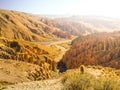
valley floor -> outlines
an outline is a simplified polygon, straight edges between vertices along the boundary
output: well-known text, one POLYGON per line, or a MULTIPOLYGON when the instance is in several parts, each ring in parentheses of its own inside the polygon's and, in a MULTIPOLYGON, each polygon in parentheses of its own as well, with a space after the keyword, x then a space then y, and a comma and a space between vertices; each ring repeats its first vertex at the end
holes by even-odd
MULTIPOLYGON (((57 49, 61 50, 61 54, 60 52, 59 57, 58 55, 55 59, 56 62, 59 62, 62 58, 62 57, 69 48, 66 48, 60 45, 60 44, 64 44, 71 43, 72 40, 60 40, 62 41, 49 42, 40 42, 41 45, 52 46, 53 44, 56 48, 57 46, 57 49)), ((69 46, 70 48, 70 45, 69 46)))

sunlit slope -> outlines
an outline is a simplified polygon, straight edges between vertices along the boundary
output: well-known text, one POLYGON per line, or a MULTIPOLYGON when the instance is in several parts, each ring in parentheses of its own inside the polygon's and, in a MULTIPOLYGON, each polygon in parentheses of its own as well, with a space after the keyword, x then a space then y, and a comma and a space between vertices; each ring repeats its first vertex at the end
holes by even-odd
POLYGON ((68 34, 54 27, 51 27, 45 24, 40 21, 39 17, 36 16, 31 14, 15 11, 6 10, 0 9, 0 36, 1 36, 11 39, 17 39, 31 41, 43 41, 54 40, 58 40, 60 38, 69 38, 72 37, 68 34), (61 35, 61 37, 58 33, 58 32, 61 33, 65 33, 65 35, 61 35))

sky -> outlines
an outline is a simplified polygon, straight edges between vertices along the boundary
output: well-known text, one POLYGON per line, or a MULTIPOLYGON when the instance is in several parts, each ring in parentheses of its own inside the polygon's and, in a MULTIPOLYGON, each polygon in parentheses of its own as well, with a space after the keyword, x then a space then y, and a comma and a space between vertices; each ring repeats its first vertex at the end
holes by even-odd
POLYGON ((90 16, 88 15, 97 16, 105 16, 109 17, 120 18, 120 0, 0 0, 0 8, 5 9, 15 10, 25 12, 36 14, 40 14, 55 15, 86 15, 90 16))

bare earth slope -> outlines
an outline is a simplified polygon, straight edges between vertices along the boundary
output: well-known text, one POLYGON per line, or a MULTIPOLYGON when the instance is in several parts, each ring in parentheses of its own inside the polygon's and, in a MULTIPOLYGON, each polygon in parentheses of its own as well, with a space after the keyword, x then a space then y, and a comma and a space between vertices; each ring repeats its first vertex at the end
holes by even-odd
POLYGON ((20 82, 18 83, 25 81, 23 82, 31 81, 29 78, 29 72, 36 70, 34 69, 39 69, 40 67, 40 66, 28 63, 17 61, 12 60, 8 60, 0 59, 0 81, 5 81, 11 83, 16 83, 20 82))

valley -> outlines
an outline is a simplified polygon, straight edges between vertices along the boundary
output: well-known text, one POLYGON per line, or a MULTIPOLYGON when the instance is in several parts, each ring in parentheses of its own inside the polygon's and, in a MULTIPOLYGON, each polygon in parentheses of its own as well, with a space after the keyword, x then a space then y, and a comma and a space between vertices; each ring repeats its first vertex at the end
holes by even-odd
POLYGON ((106 18, 92 17, 73 16, 67 17, 61 17, 57 18, 46 16, 38 15, 22 12, 10 10, 0 9, 0 90, 57 90, 55 89, 62 90, 120 90, 120 42, 119 37, 120 39, 120 33, 119 20, 106 18), (115 23, 111 27, 111 22, 115 23), (110 32, 113 30, 115 32, 110 32))
POLYGON ((54 59, 56 62, 59 62, 62 58, 65 53, 70 48, 70 45, 72 40, 55 41, 55 42, 40 42, 40 44, 42 44, 42 45, 46 45, 46 46, 54 46, 61 51, 61 54, 58 55, 57 57, 54 59), (63 43, 65 46, 62 46, 63 43), (66 47, 65 47, 66 46, 66 47))

